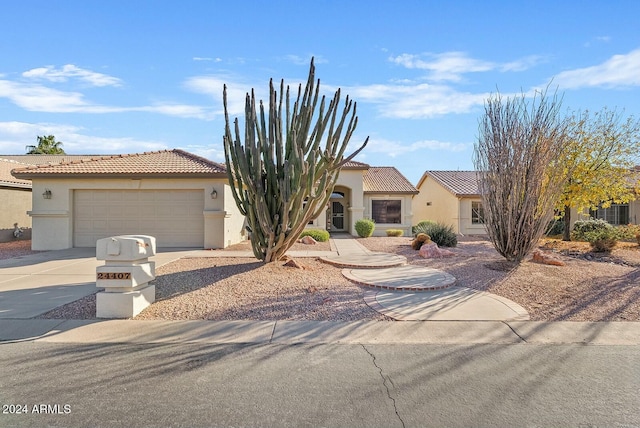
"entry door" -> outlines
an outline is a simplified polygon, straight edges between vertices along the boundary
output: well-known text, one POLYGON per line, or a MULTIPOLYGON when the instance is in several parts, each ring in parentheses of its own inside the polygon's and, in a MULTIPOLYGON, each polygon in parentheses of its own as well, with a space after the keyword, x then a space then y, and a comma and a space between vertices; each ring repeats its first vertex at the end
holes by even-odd
POLYGON ((344 224, 344 206, 341 202, 333 201, 332 204, 332 212, 331 223, 335 231, 345 231, 344 224))

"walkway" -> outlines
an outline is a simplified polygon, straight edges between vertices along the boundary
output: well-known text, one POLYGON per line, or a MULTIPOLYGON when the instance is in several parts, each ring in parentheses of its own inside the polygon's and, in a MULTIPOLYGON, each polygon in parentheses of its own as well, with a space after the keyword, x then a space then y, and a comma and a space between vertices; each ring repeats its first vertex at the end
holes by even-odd
POLYGON ((512 301, 493 294, 455 285, 456 281, 455 277, 443 271, 422 266, 408 265, 406 257, 389 253, 371 252, 350 235, 343 234, 332 236, 332 242, 339 254, 319 258, 324 262, 344 268, 341 273, 352 282, 378 290, 365 290, 364 300, 373 309, 391 318, 398 320, 465 320, 488 321, 528 320, 529 316, 524 308, 512 301))

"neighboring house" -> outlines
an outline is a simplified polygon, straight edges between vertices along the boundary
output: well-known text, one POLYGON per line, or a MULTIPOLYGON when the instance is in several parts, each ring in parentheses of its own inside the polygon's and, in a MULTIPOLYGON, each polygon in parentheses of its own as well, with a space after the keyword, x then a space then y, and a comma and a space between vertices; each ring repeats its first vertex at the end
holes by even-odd
MULTIPOLYGON (((93 247, 98 239, 121 234, 146 234, 155 236, 160 247, 224 248, 245 239, 244 220, 235 203, 227 179, 225 166, 180 150, 169 150, 148 153, 108 156, 87 156, 72 160, 65 159, 57 164, 55 158, 37 166, 19 165, 11 171, 16 179, 32 181, 32 205, 27 209, 33 223, 32 249, 37 250, 49 250, 76 247, 93 247)), ((358 162, 350 162, 342 168, 326 212, 308 226, 322 228, 335 232, 346 232, 356 235, 354 222, 366 216, 377 221, 377 233, 384 235, 387 228, 403 229, 409 235, 412 222, 412 198, 419 192, 393 167, 374 167, 358 162)))
POLYGON ((29 239, 31 235, 31 218, 26 214, 31 206, 31 184, 30 180, 18 179, 11 175, 11 170, 22 167, 26 167, 27 165, 12 160, 0 158, 0 204, 2 208, 0 211, 0 242, 8 242, 17 238, 14 235, 15 223, 22 231, 21 239, 29 239))
POLYGON ((603 219, 614 225, 640 224, 640 194, 637 193, 640 188, 640 166, 636 166, 629 177, 628 183, 628 187, 632 189, 636 189, 636 200, 627 203, 613 204, 606 208, 599 207, 595 210, 585 210, 581 212, 572 207, 571 218, 572 227, 576 220, 592 218, 603 219))
MULTIPOLYGON (((476 171, 426 171, 418 183, 417 187, 420 192, 414 199, 413 204, 414 217, 415 223, 424 220, 430 220, 452 225, 455 232, 464 235, 482 235, 487 233, 484 224, 484 210, 478 188, 476 171)), ((637 224, 640 219, 640 199, 624 204, 613 204, 609 207, 578 213, 576 209, 572 209, 572 225, 578 220, 591 217, 604 219, 613 225, 637 224)), ((640 168, 638 168, 638 179, 640 182, 640 168)))
POLYGON ((439 222, 453 226, 454 232, 463 235, 486 235, 486 229, 484 223, 484 211, 478 188, 476 171, 426 171, 419 181, 417 187, 419 194, 415 197, 413 202, 414 222, 417 223, 424 220, 439 222))

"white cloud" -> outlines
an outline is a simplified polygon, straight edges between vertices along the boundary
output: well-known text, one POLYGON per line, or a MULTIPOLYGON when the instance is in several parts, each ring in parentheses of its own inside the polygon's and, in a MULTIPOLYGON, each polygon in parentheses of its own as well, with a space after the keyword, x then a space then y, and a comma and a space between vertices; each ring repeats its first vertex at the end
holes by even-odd
POLYGON ((427 70, 431 72, 428 78, 434 81, 459 81, 463 73, 480 72, 490 71, 498 66, 495 63, 469 58, 465 52, 448 52, 439 54, 426 53, 420 55, 410 54, 402 54, 398 56, 389 58, 393 62, 410 69, 416 69, 427 70))
POLYGON ((133 108, 127 109, 130 111, 141 111, 157 113, 175 117, 190 118, 195 118, 205 120, 212 120, 215 116, 214 112, 210 109, 201 106, 169 103, 158 103, 151 106, 133 108))
POLYGON ((218 76, 212 75, 207 75, 203 76, 195 76, 188 79, 184 82, 184 87, 192 92, 204 94, 209 96, 213 99, 212 108, 212 114, 219 116, 224 116, 223 101, 223 88, 226 83, 229 113, 232 117, 244 113, 246 93, 251 91, 251 88, 256 88, 256 96, 258 100, 265 98, 268 93, 268 86, 263 84, 259 86, 241 82, 229 76, 223 75, 218 76))
POLYGON ((432 140, 422 140, 407 144, 402 142, 383 139, 372 136, 364 152, 381 153, 392 158, 406 154, 422 150, 436 151, 459 152, 467 150, 472 144, 455 143, 432 140))
POLYGON ((128 137, 109 138, 97 136, 87 135, 82 128, 73 125, 42 123, 31 123, 13 121, 9 122, 0 122, 0 145, 4 154, 20 154, 25 153, 25 146, 35 144, 37 135, 55 135, 57 141, 62 141, 64 150, 68 153, 77 154, 87 153, 96 154, 124 153, 162 150, 167 149, 168 145, 162 141, 146 140, 139 140, 128 137))
POLYGON ((122 79, 80 68, 72 64, 68 64, 58 69, 54 66, 50 65, 43 67, 33 69, 23 72, 22 76, 26 78, 40 80, 47 80, 53 82, 65 82, 70 79, 74 78, 94 86, 100 87, 109 86, 122 86, 122 79))
POLYGON ((463 74, 499 70, 503 72, 510 71, 523 71, 532 67, 539 63, 543 59, 541 56, 533 55, 529 56, 506 63, 499 63, 472 58, 464 52, 453 51, 437 54, 430 53, 418 54, 402 54, 395 57, 388 58, 392 62, 410 69, 415 69, 426 70, 431 73, 426 78, 431 81, 460 81, 463 74))
POLYGON ((138 106, 130 107, 98 105, 85 100, 85 96, 78 92, 62 91, 37 84, 29 84, 0 79, 0 98, 6 98, 18 106, 28 111, 56 113, 88 113, 95 114, 132 112, 137 111, 158 113, 170 116, 196 118, 208 120, 214 117, 212 110, 202 106, 173 103, 159 103, 149 106, 138 106))
POLYGON ((85 100, 83 94, 76 92, 67 92, 49 88, 41 85, 34 84, 34 85, 15 82, 7 80, 0 80, 0 97, 7 98, 17 105, 29 111, 54 112, 73 112, 84 111, 91 108, 85 100))
POLYGON ((482 106, 489 93, 480 93, 476 94, 465 92, 460 92, 451 87, 443 85, 419 84, 412 85, 390 84, 371 85, 343 88, 344 92, 349 94, 354 99, 359 102, 367 102, 378 104, 378 111, 383 117, 416 119, 433 117, 447 114, 468 113, 478 106, 482 106))
POLYGON ((500 70, 503 72, 515 72, 524 71, 529 69, 545 61, 544 57, 537 55, 531 55, 509 62, 505 63, 500 66, 500 70))
POLYGON ((189 145, 179 148, 186 151, 210 160, 221 163, 225 163, 224 155, 224 151, 222 148, 222 142, 220 138, 220 143, 219 148, 214 147, 211 145, 189 145))
POLYGON ((594 66, 561 72, 553 78, 553 84, 559 86, 560 90, 571 89, 576 89, 586 87, 601 87, 610 88, 634 86, 640 86, 640 48, 626 54, 613 56, 604 62, 594 66))

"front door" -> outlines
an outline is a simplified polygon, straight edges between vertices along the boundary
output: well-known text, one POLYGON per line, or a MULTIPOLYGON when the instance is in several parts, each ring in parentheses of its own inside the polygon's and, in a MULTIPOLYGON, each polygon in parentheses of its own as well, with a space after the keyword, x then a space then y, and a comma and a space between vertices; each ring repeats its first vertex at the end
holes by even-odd
POLYGON ((344 212, 345 212, 343 203, 338 201, 333 201, 331 205, 332 210, 331 211, 331 218, 332 230, 337 231, 345 231, 344 221, 345 222, 344 212))

